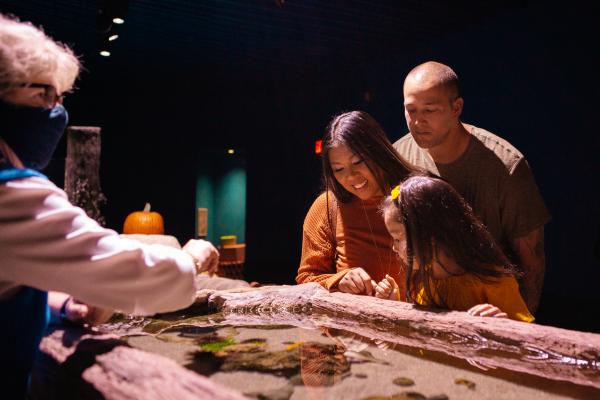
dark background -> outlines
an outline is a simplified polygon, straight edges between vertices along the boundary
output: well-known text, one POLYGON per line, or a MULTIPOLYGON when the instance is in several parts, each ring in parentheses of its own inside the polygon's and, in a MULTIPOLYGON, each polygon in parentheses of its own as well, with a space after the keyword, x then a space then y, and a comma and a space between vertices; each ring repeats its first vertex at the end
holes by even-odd
MULTIPOLYGON (((598 115, 598 34, 592 10, 574 1, 550 7, 547 2, 467 1, 322 1, 312 0, 198 1, 160 0, 110 2, 80 1, 0 1, 0 10, 42 26, 51 36, 72 46, 85 65, 76 90, 66 101, 72 124, 102 126, 102 185, 109 202, 104 209, 108 226, 120 232, 125 216, 148 201, 165 217, 167 232, 184 242, 194 235, 196 172, 201 148, 236 148, 246 159, 248 181, 246 278, 263 282, 293 283, 300 255, 303 216, 320 190, 320 162, 312 150, 330 118, 341 111, 363 109, 374 115, 394 142, 406 132, 401 85, 407 72, 418 63, 433 59, 452 66, 461 79, 465 104, 463 119, 506 138, 526 155, 553 219, 546 229, 547 276, 537 322, 600 332, 598 281, 600 277, 600 139, 596 128, 598 115), (126 4, 125 24, 110 28, 120 35, 107 58, 97 55, 105 42, 103 17, 117 10, 111 5, 126 4)), ((48 173, 60 183, 64 151, 62 143, 48 173)))

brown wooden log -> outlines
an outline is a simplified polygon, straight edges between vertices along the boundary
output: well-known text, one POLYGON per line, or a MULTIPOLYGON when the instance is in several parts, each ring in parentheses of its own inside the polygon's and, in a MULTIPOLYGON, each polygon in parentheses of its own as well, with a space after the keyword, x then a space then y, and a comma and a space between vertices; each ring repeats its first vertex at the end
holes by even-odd
POLYGON ((101 189, 99 172, 100 164, 101 138, 101 127, 68 126, 67 131, 67 153, 65 167, 65 190, 71 203, 83 209, 89 217, 104 225, 105 220, 100 211, 101 206, 107 201, 101 189))
POLYGON ((166 357, 132 348, 116 336, 92 334, 79 328, 56 329, 43 338, 40 347, 41 352, 55 363, 51 368, 45 367, 44 387, 35 387, 35 378, 33 388, 35 398, 132 400, 137 399, 153 400, 164 399, 172 399, 241 400, 246 398, 237 392, 213 382, 207 378, 186 369, 166 357), (49 382, 47 372, 53 372, 53 382, 49 382))
POLYGON ((226 319, 222 324, 288 324, 309 328, 321 327, 343 329, 365 337, 407 346, 445 353, 458 358, 476 361, 482 364, 535 375, 550 379, 559 380, 600 388, 600 335, 504 319, 475 317, 463 312, 426 310, 412 304, 342 293, 330 293, 317 284, 313 283, 287 287, 269 287, 237 293, 231 292, 215 292, 209 296, 205 291, 201 294, 213 307, 225 313, 226 319))

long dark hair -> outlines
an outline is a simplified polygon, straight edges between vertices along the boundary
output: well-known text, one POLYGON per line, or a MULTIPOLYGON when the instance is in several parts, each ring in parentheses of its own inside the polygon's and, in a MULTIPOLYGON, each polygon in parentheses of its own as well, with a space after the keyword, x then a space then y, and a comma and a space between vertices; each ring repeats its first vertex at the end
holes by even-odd
POLYGON ((354 196, 349 192, 336 180, 329 161, 329 153, 332 148, 343 144, 348 146, 352 152, 362 158, 369 169, 374 176, 382 192, 386 193, 399 181, 407 177, 414 168, 398 154, 390 142, 382 128, 372 116, 363 111, 352 111, 335 116, 329 124, 322 142, 322 163, 323 181, 326 191, 331 191, 337 200, 343 203, 351 201, 354 196))
MULTIPOLYGON (((425 299, 429 305, 447 308, 446 299, 448 294, 438 292, 434 297, 432 288, 434 284, 432 262, 437 260, 436 251, 442 251, 463 270, 474 274, 484 281, 489 278, 516 274, 515 266, 509 261, 486 228, 474 214, 472 209, 457 191, 443 179, 424 174, 414 174, 401 183, 399 196, 396 200, 387 199, 383 207, 388 216, 403 224, 406 230, 407 266, 406 277, 407 301, 415 302, 422 286, 424 290, 425 299), (415 259, 421 267, 413 273, 413 260, 415 259)), ((451 272, 441 265, 450 274, 451 272)))

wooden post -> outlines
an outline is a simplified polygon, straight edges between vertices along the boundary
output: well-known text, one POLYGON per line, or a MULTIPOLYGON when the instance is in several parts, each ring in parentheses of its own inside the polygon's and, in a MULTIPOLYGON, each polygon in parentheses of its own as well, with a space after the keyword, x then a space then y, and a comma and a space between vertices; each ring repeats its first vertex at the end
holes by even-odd
POLYGON ((100 207, 106 203, 106 196, 101 192, 99 172, 101 144, 100 135, 101 127, 69 126, 67 130, 67 153, 65 167, 65 190, 71 202, 85 211, 89 217, 95 220, 101 225, 105 225, 105 220, 100 211, 100 207))

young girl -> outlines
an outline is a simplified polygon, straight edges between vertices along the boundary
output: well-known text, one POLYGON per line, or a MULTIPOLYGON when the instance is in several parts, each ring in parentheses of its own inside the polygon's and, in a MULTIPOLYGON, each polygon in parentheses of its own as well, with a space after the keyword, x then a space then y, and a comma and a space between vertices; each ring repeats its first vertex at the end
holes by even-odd
MULTIPOLYGON (((383 207, 385 224, 394 240, 394 250, 407 265, 406 278, 406 300, 423 305, 467 312, 472 315, 509 318, 530 323, 534 320, 520 295, 514 268, 496 244, 484 226, 475 216, 471 208, 452 186, 441 179, 428 176, 418 175, 410 177, 392 191, 392 195, 386 198, 383 207)), ((376 297, 401 300, 396 280, 388 276, 377 284, 375 290, 376 297)))
POLYGON ((392 247, 392 239, 386 228, 379 208, 385 196, 397 182, 407 177, 412 169, 395 151, 379 124, 366 112, 354 111, 339 115, 333 118, 323 138, 322 162, 325 191, 315 200, 304 221, 303 232, 302 255, 296 279, 297 283, 317 282, 330 290, 358 294, 374 295, 372 280, 381 281, 388 274, 403 282, 399 260, 395 257, 392 247))

